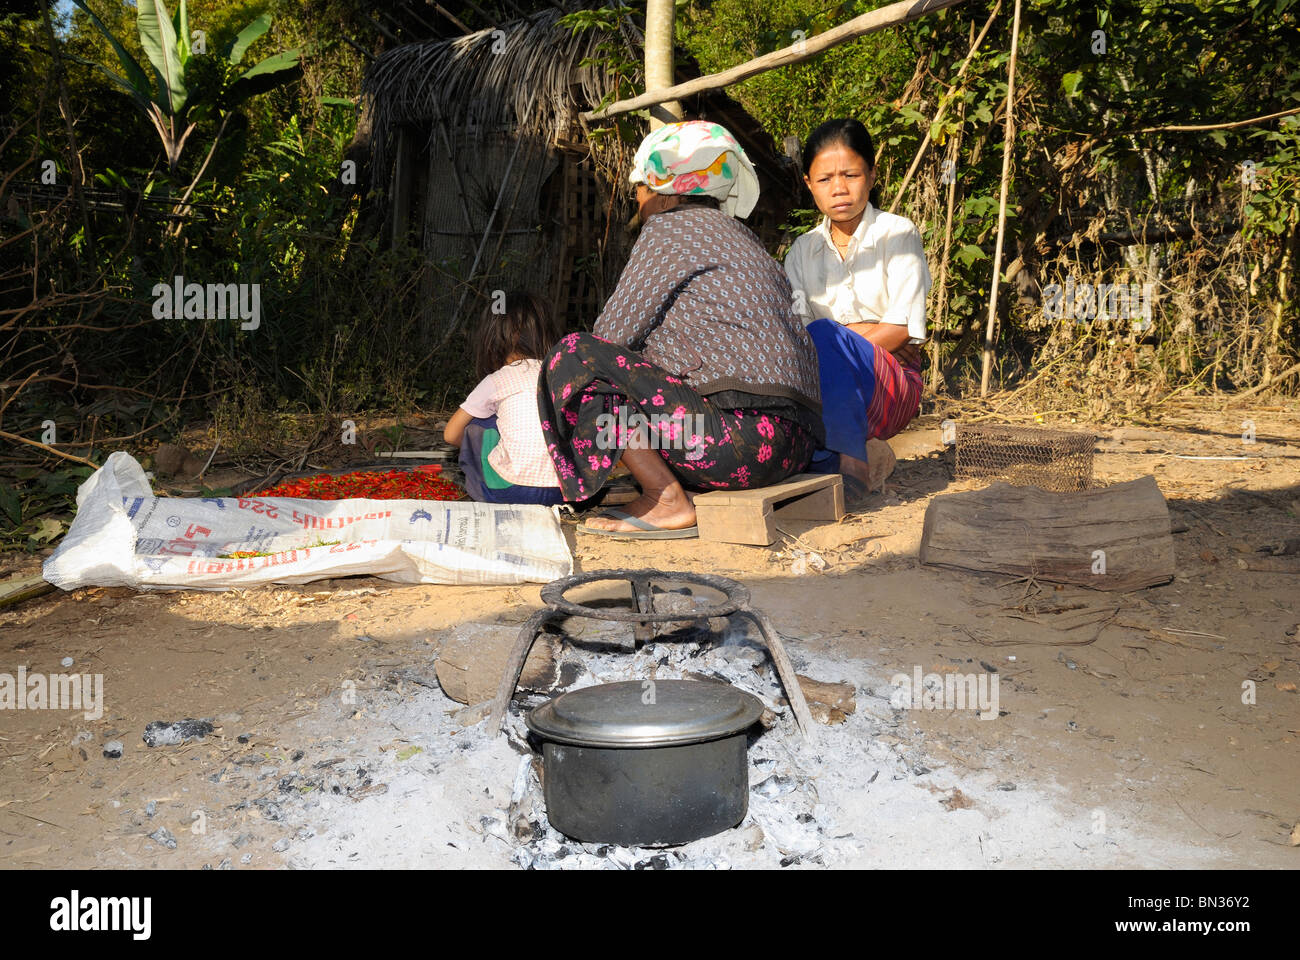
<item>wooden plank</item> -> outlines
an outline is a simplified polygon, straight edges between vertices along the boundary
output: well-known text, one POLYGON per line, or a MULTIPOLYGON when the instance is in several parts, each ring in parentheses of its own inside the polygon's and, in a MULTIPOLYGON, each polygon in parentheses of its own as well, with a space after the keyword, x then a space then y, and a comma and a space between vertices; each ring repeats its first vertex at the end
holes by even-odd
POLYGON ((836 485, 842 486, 842 477, 838 474, 798 474, 779 484, 767 487, 746 490, 716 491, 698 495, 695 499, 696 504, 716 505, 730 503, 771 503, 836 485))
POLYGON ((728 503, 700 505, 697 497, 696 508, 697 525, 700 539, 725 542, 764 545, 770 544, 778 538, 772 507, 767 503, 734 504, 728 503))
POLYGON ((798 475, 783 483, 769 487, 737 491, 717 491, 699 495, 694 500, 700 539, 767 546, 778 538, 777 519, 837 521, 844 516, 843 481, 839 474, 823 475, 798 475))
POLYGON ((1176 572, 1168 506, 1153 477, 1148 477, 1099 489, 1068 493, 1057 493, 998 482, 985 489, 936 497, 927 508, 919 553, 921 563, 985 572, 996 572, 1105 590, 1132 590, 1169 582, 1176 572))
POLYGON ((843 486, 842 480, 832 485, 822 488, 813 493, 799 497, 786 505, 776 507, 775 514, 778 519, 839 521, 845 513, 843 486))

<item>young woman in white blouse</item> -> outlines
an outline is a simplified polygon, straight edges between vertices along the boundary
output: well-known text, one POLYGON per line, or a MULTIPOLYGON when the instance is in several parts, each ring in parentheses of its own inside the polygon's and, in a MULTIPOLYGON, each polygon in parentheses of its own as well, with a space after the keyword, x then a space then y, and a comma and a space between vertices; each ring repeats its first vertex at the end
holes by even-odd
POLYGON ((876 173, 874 149, 868 130, 856 119, 830 119, 812 132, 803 151, 804 180, 824 218, 817 227, 796 239, 784 262, 794 292, 795 308, 802 316, 818 352, 826 441, 809 470, 843 473, 849 498, 856 501, 879 483, 892 464, 892 453, 885 444, 871 444, 888 463, 869 463, 868 441, 883 441, 901 431, 918 411, 922 387, 920 346, 926 339, 925 303, 931 280, 919 231, 911 221, 879 210, 872 203, 876 173))

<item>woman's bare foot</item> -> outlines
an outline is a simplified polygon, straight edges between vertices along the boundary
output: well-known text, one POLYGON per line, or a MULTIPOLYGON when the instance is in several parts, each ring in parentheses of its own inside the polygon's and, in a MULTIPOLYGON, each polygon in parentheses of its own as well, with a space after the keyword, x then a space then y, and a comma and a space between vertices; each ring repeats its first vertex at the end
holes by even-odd
POLYGON ((868 462, 842 453, 839 456, 839 465, 838 472, 847 477, 852 477, 858 480, 870 491, 870 471, 868 462))
POLYGON ((864 484, 869 492, 879 491, 896 466, 896 458, 890 446, 883 441, 873 438, 867 442, 868 459, 866 461, 840 453, 840 473, 856 478, 864 484))
MULTIPOLYGON (((625 513, 665 530, 685 529, 696 525, 696 516, 691 494, 686 492, 657 451, 643 448, 627 448, 622 455, 622 461, 640 485, 643 492, 639 498, 620 508, 625 513)), ((588 528, 624 533, 640 530, 626 521, 596 516, 586 522, 588 528)))
MULTIPOLYGON (((619 509, 658 528, 670 530, 685 529, 694 526, 696 522, 696 514, 690 498, 678 482, 658 491, 647 490, 637 499, 619 509)), ((597 516, 585 521, 588 528, 620 532, 634 532, 640 529, 622 520, 597 516)))
POLYGON ((869 489, 876 490, 882 489, 886 480, 894 471, 897 461, 896 456, 889 444, 873 437, 867 443, 868 464, 870 475, 868 481, 869 489))

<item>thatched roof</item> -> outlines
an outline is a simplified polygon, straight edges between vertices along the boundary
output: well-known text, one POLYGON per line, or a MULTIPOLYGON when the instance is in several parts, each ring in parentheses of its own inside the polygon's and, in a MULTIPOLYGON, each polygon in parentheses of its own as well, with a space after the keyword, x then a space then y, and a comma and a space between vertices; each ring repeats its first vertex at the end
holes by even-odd
POLYGON ((577 33, 556 24, 564 12, 552 8, 502 26, 452 39, 401 45, 382 55, 370 68, 361 88, 371 115, 375 168, 383 184, 393 135, 400 124, 442 121, 452 140, 508 129, 516 136, 535 136, 551 140, 564 135, 579 113, 600 102, 611 87, 611 80, 600 68, 582 65, 606 36, 595 29, 577 33))
MULTIPOLYGON (((385 53, 372 64, 361 86, 371 132, 372 182, 385 189, 390 182, 397 129, 406 124, 427 131, 432 152, 465 149, 466 144, 503 133, 532 142, 524 158, 557 141, 587 140, 575 131, 578 114, 599 104, 611 91, 615 79, 599 67, 582 64, 587 60, 602 60, 601 43, 624 44, 634 59, 642 39, 637 29, 624 21, 623 34, 593 28, 578 33, 557 23, 564 11, 549 9, 500 26, 456 38, 403 44, 385 53)), ((782 220, 797 200, 798 180, 760 123, 719 89, 682 101, 688 118, 708 118, 724 124, 740 141, 758 173, 761 186, 760 206, 747 222, 760 234, 779 235, 782 220)), ((589 155, 604 181, 623 181, 637 145, 611 136, 588 141, 589 155)), ((699 75, 699 67, 679 50, 678 81, 699 75)))

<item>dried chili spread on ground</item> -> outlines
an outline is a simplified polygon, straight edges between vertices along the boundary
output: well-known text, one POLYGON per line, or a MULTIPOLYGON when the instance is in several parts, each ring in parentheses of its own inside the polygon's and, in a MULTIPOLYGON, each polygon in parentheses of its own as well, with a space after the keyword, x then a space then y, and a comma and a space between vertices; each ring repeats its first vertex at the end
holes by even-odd
POLYGON ((321 500, 333 500, 353 498, 431 500, 453 501, 466 499, 464 491, 455 484, 438 476, 441 470, 441 465, 425 465, 406 472, 398 470, 357 472, 340 475, 325 474, 288 480, 248 496, 261 497, 286 497, 321 500))

